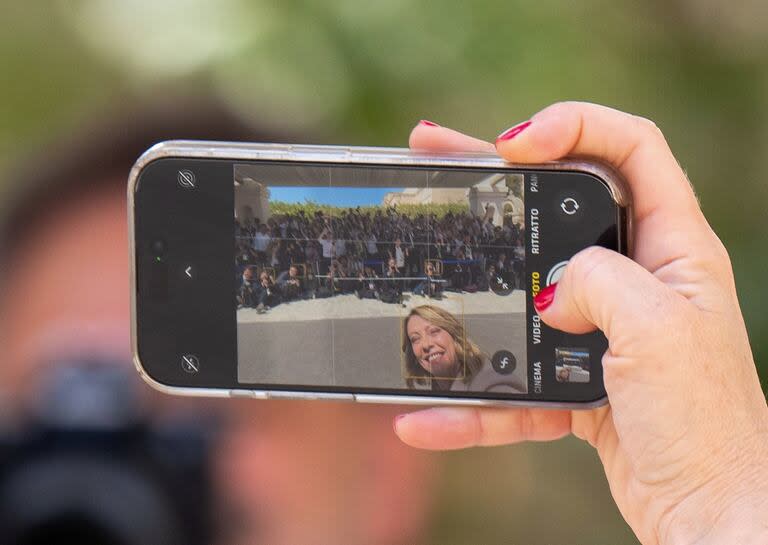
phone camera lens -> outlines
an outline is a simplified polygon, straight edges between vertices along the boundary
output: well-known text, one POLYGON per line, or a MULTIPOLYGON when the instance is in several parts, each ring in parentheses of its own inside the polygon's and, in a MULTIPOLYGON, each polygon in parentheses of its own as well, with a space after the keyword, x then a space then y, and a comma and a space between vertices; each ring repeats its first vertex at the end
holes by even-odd
POLYGON ((163 240, 158 239, 151 242, 151 249, 152 255, 156 258, 161 258, 165 255, 166 245, 163 240))

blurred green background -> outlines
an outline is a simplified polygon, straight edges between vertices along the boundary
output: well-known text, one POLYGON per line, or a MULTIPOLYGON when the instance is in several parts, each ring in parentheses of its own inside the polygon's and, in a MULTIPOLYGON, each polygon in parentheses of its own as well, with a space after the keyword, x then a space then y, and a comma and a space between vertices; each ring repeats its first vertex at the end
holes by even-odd
MULTIPOLYGON (((21 155, 123 102, 180 94, 214 94, 255 125, 307 136, 307 142, 405 146, 410 128, 422 117, 488 139, 555 100, 574 99, 598 102, 656 120, 695 186, 707 217, 730 251, 754 352, 765 382, 768 362, 768 315, 765 311, 768 235, 768 10, 765 1, 653 0, 645 2, 594 0, 420 2, 415 0, 363 1, 148 1, 120 2, 94 0, 63 2, 0 2, 0 172, 21 155)), ((612 502, 596 457, 589 447, 569 438, 555 444, 483 449, 444 455, 446 467, 431 525, 430 543, 606 544, 635 542, 612 502)))

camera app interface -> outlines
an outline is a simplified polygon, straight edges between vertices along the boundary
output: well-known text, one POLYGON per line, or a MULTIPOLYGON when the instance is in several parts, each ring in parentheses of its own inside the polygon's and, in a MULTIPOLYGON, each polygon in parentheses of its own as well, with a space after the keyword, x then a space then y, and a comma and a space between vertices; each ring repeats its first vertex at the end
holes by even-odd
MULTIPOLYGON (((237 314, 238 381, 245 384, 340 387, 374 389, 524 394, 528 393, 525 278, 526 221, 523 174, 457 169, 439 170, 321 165, 236 164, 234 172, 236 254, 234 272, 237 314)), ((561 356, 562 381, 580 380, 588 370, 581 355, 576 351, 561 356)))

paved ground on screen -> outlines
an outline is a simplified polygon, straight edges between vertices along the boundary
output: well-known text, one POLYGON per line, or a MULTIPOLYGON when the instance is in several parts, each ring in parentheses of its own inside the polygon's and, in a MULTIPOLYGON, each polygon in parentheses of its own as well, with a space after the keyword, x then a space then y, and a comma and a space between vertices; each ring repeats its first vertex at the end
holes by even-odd
POLYGON ((297 377, 304 377, 306 384, 404 388, 400 369, 401 353, 401 324, 410 307, 422 304, 437 304, 449 308, 454 312, 463 307, 464 324, 469 337, 489 356, 501 348, 514 352, 521 370, 525 368, 526 353, 525 306, 524 292, 519 290, 503 297, 491 292, 460 295, 448 294, 443 301, 435 301, 419 296, 408 296, 404 306, 372 300, 360 300, 354 295, 344 295, 331 298, 292 302, 278 306, 264 314, 259 314, 253 309, 242 309, 237 311, 239 376, 241 382, 294 383, 297 377))

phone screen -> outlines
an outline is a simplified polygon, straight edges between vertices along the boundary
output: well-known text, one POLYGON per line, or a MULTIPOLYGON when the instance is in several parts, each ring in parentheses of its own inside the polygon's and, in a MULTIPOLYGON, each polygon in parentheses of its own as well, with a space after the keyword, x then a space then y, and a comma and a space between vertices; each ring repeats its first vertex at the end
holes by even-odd
MULTIPOLYGON (((163 344, 167 360, 181 359, 180 370, 162 375, 175 384, 240 388, 475 397, 494 399, 593 400, 604 396, 600 359, 606 347, 603 334, 569 335, 545 327, 532 307, 532 298, 544 287, 558 281, 571 255, 593 243, 619 250, 620 211, 604 182, 587 173, 269 162, 230 162, 228 183, 213 182, 193 160, 180 169, 177 160, 162 160, 173 171, 199 172, 193 188, 183 187, 183 177, 167 183, 166 191, 195 205, 174 204, 175 213, 159 222, 139 222, 141 201, 137 199, 137 238, 164 242, 162 263, 151 265, 163 277, 188 265, 198 271, 197 283, 179 293, 164 284, 162 302, 188 318, 190 327, 178 327, 172 334, 176 344, 163 344), (209 230, 184 226, 192 215, 207 222, 209 230), (219 367, 203 380, 201 353, 206 353, 205 364, 219 367), (220 348, 228 337, 234 346, 227 351, 220 348), (204 321, 211 323, 206 344, 204 321)), ((156 327, 145 331, 149 346, 163 345, 156 327)), ((150 319, 153 304, 138 308, 150 319)), ((213 172, 226 172, 219 160, 213 172)), ((147 193, 154 184, 142 182, 147 193)))
POLYGON ((234 167, 236 260, 233 269, 238 286, 237 305, 238 378, 241 383, 297 384, 447 391, 494 391, 524 394, 528 391, 526 347, 524 186, 522 175, 461 171, 370 169, 307 166, 293 167, 287 174, 285 165, 240 165, 234 167), (503 360, 496 371, 492 358, 503 360), (285 349, 299 341, 299 349, 285 349))

